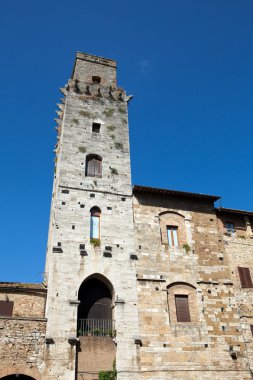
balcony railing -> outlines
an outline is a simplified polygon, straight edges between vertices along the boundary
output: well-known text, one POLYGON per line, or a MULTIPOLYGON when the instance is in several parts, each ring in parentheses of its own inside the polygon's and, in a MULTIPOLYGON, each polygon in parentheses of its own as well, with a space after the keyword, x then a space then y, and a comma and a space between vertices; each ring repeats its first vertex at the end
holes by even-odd
POLYGON ((114 326, 115 324, 113 320, 95 319, 78 319, 78 326, 77 330, 78 336, 106 336, 115 337, 115 330, 114 326))

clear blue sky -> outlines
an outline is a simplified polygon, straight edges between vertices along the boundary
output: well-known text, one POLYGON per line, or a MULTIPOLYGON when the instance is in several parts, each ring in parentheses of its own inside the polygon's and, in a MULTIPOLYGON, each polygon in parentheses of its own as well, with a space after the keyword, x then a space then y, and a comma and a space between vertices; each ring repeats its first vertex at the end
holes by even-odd
POLYGON ((221 195, 223 207, 227 207, 252 210, 253 176, 252 162, 253 86, 253 0, 134 0, 122 1, 46 0, 42 1, 26 0, 2 1, 0 30, 1 52, 1 138, 0 142, 1 168, 1 242, 0 281, 41 281, 45 257, 53 175, 53 151, 56 138, 54 127, 56 104, 61 96, 57 89, 66 83, 71 74, 76 50, 116 59, 118 63, 118 84, 135 96, 130 105, 130 124, 132 175, 134 184, 221 195))

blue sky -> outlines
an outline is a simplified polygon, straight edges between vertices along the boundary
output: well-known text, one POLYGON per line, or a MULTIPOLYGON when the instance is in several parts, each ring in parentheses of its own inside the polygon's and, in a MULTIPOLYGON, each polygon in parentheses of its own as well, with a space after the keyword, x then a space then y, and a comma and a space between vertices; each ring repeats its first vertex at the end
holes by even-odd
POLYGON ((61 96, 58 89, 66 83, 71 74, 76 50, 115 59, 118 63, 118 84, 135 96, 129 107, 132 177, 134 184, 221 195, 223 207, 227 207, 252 210, 253 171, 252 166, 253 82, 253 2, 249 0, 213 0, 103 1, 56 0, 52 1, 19 0, 2 2, 0 31, 1 51, 1 108, 0 117, 1 193, 0 202, 2 221, 0 281, 41 281, 45 257, 53 175, 53 151, 56 138, 54 127, 56 104, 61 96))

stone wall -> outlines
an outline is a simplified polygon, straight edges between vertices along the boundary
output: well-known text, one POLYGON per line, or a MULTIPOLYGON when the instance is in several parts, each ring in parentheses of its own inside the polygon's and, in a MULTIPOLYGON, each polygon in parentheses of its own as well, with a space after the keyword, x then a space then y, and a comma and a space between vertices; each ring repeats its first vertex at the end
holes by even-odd
POLYGON ((116 79, 116 66, 113 61, 95 60, 93 56, 78 55, 72 78, 63 91, 65 97, 59 111, 58 143, 56 149, 56 164, 48 243, 46 270, 46 277, 48 284, 48 294, 46 312, 47 322, 47 335, 54 337, 55 344, 50 346, 45 359, 45 371, 42 379, 51 379, 70 380, 75 378, 76 356, 75 350, 68 342, 69 337, 76 336, 77 330, 78 292, 81 285, 88 277, 102 275, 111 285, 113 296, 113 315, 117 332, 117 347, 116 358, 118 370, 122 370, 136 367, 136 347, 134 339, 138 334, 138 318, 135 263, 129 256, 134 253, 134 235, 129 147, 127 96, 123 90, 115 87, 116 79), (100 237, 98 246, 94 247, 90 240, 90 210, 95 206, 101 210, 100 221, 100 237), (86 159, 88 154, 96 154, 102 158, 102 176, 92 177, 85 174, 86 159), (101 77, 101 84, 91 82, 93 74, 101 77), (99 133, 92 132, 93 123, 101 124, 99 133))
POLYGON ((13 315, 8 317, 0 315, 0 377, 12 374, 24 374, 32 376, 37 380, 41 379, 41 375, 44 365, 45 333, 46 329, 46 320, 44 317, 44 311, 46 294, 46 290, 43 285, 37 284, 0 283, 0 300, 8 300, 14 302, 13 315))
POLYGON ((204 379, 224 379, 226 371, 226 378, 233 379, 250 379, 247 350, 242 332, 235 291, 231 277, 229 262, 224 246, 222 233, 212 202, 205 200, 198 200, 185 196, 158 196, 146 194, 140 194, 136 191, 134 198, 134 213, 136 244, 136 252, 138 252, 137 270, 138 290, 138 304, 140 327, 140 336, 143 344, 138 348, 139 379, 181 379, 185 378, 204 379), (160 232, 164 227, 164 222, 160 216, 169 213, 176 213, 183 216, 184 221, 177 225, 185 231, 180 235, 188 237, 179 240, 179 247, 171 247, 166 244, 164 234, 160 232), (174 294, 189 294, 189 306, 191 317, 191 322, 176 322, 174 294), (187 252, 181 244, 186 242, 191 249, 187 252), (231 350, 235 351, 238 359, 233 360, 231 356, 231 350), (194 289, 194 298, 190 292, 185 293, 189 289, 194 289))
POLYGON ((253 339, 250 327, 253 323, 253 288, 242 288, 239 277, 238 266, 248 267, 253 277, 252 213, 215 209, 213 202, 218 197, 157 189, 142 191, 136 187, 132 195, 130 167, 128 121, 128 96, 116 83, 116 61, 110 60, 78 52, 72 76, 67 85, 61 90, 64 96, 57 112, 57 136, 54 183, 50 219, 45 276, 49 291, 41 284, 0 283, 0 301, 15 302, 12 316, 0 316, 0 377, 13 374, 25 374, 39 380, 95 380, 100 369, 111 369, 113 360, 116 355, 117 380, 191 380, 253 379, 253 339), (74 345, 77 336, 78 296, 81 283, 93 277, 107 284, 112 296, 112 314, 115 321, 116 337, 80 337, 80 344, 74 345), (90 211, 95 206, 101 210, 99 236, 96 247, 90 239, 90 211), (97 154, 102 161, 102 176, 86 176, 86 161, 89 154, 97 154), (188 301, 189 317, 187 322, 179 321, 175 301, 176 296, 184 296, 188 301), (178 245, 169 245, 167 229, 171 225, 177 229, 178 245), (234 223, 236 230, 233 234, 227 233, 226 222, 234 223), (94 122, 100 126, 99 133, 92 131, 94 122))
POLYGON ((252 222, 252 216, 248 217, 247 215, 223 211, 217 213, 219 220, 219 227, 223 237, 225 251, 227 256, 231 275, 231 280, 233 284, 237 306, 237 312, 241 323, 240 330, 242 332, 250 367, 253 373, 253 336, 250 327, 253 323, 253 288, 242 288, 238 271, 238 267, 242 267, 249 268, 252 281, 253 283, 253 245, 252 222), (225 227, 226 222, 234 223, 235 232, 229 236, 225 227))
POLYGON ((45 310, 45 292, 39 292, 35 290, 29 289, 28 291, 24 289, 20 291, 16 289, 11 288, 3 290, 3 286, 2 288, 0 284, 0 301, 5 301, 7 298, 10 302, 14 302, 13 309, 13 316, 16 317, 36 317, 43 318, 45 310))

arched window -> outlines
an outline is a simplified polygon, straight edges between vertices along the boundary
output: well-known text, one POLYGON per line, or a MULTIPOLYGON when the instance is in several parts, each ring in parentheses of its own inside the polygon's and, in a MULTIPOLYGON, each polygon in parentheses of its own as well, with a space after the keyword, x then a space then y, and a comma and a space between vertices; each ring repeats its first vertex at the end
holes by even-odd
POLYGON ((112 317, 112 289, 111 285, 107 279, 101 275, 95 274, 85 280, 80 286, 78 294, 78 299, 80 302, 78 308, 78 335, 88 335, 111 336, 113 335, 114 327, 114 323, 112 317))
POLYGON ((198 323, 199 318, 196 292, 196 288, 192 285, 188 283, 180 282, 170 284, 167 288, 168 292, 168 303, 171 323, 181 323, 181 322, 185 323, 187 322, 198 323))
POLYGON ((92 80, 93 84, 100 84, 101 80, 101 77, 97 76, 92 76, 92 80))
POLYGON ((93 207, 90 211, 90 238, 93 239, 100 239, 100 220, 101 210, 97 207, 93 207))
POLYGON ((102 177, 102 159, 100 156, 91 154, 86 156, 86 176, 97 177, 102 177))
POLYGON ((185 224, 185 217, 177 212, 170 211, 166 211, 159 214, 160 227, 161 233, 161 238, 162 244, 168 244, 169 247, 179 247, 184 245, 188 243, 185 224))

